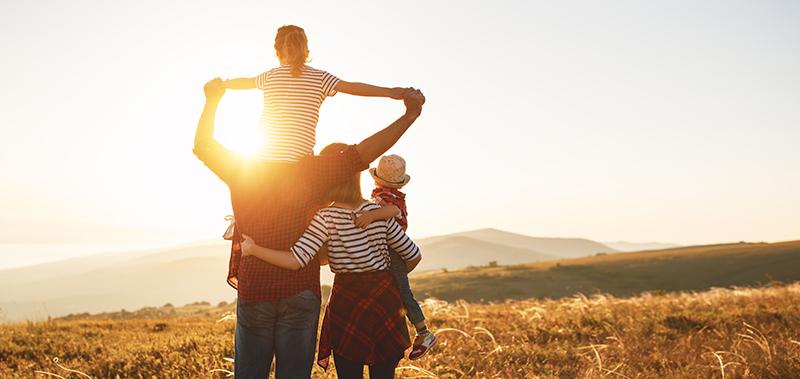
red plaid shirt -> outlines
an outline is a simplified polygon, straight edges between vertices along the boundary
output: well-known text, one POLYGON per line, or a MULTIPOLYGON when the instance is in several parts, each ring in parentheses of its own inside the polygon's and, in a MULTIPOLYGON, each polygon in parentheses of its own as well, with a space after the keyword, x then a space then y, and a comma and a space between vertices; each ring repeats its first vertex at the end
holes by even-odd
POLYGON ((287 163, 255 160, 242 157, 212 140, 205 145, 195 149, 195 155, 213 172, 229 186, 236 225, 236 235, 232 244, 229 264, 228 283, 238 290, 238 297, 245 301, 268 301, 286 298, 308 289, 320 295, 320 267, 317 259, 301 270, 288 270, 272 265, 252 256, 241 258, 240 242, 242 232, 253 238, 258 245, 278 250, 288 250, 303 233, 317 209, 326 205, 324 195, 331 186, 348 177, 367 168, 354 146, 350 146, 338 154, 319 156, 309 156, 296 163, 287 163))
POLYGON ((381 187, 376 187, 372 193, 372 201, 382 207, 393 205, 397 206, 401 212, 399 216, 395 217, 396 220, 405 232, 408 226, 406 205, 405 198, 406 195, 398 189, 385 188, 381 187))

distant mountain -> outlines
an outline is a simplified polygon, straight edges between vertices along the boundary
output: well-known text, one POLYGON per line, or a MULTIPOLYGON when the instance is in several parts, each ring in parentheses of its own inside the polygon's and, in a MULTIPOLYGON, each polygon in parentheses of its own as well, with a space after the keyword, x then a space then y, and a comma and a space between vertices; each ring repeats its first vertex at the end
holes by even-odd
MULTIPOLYGON (((13 321, 37 319, 74 313, 128 310, 171 303, 177 306, 198 301, 220 302, 232 300, 236 294, 226 281, 230 245, 222 240, 169 248, 159 251, 102 254, 62 261, 0 271, 0 287, 13 289, 0 292, 0 320, 13 321)), ((494 261, 501 265, 510 265, 594 254, 598 252, 614 252, 611 248, 590 240, 562 238, 537 238, 491 229, 479 230, 417 240, 423 251, 424 258, 417 272, 436 270, 465 268, 471 266, 485 266, 494 261)), ((332 282, 332 275, 328 268, 322 268, 321 279, 323 284, 332 282)))
POLYGON ((745 286, 764 284, 774 281, 789 282, 800 281, 800 241, 776 243, 745 243, 699 246, 641 252, 621 253, 513 266, 475 268, 456 271, 421 273, 411 277, 411 284, 418 298, 433 297, 450 301, 461 299, 469 301, 501 301, 507 299, 521 299, 534 297, 555 298, 574 295, 579 292, 589 295, 595 293, 607 293, 618 296, 629 296, 648 291, 699 291, 714 287, 745 286))
POLYGON ((177 305, 203 300, 216 302, 229 301, 235 297, 235 291, 225 283, 228 263, 228 248, 224 243, 212 242, 169 249, 156 253, 145 253, 105 254, 21 268, 0 271, 0 287, 14 290, 0 292, 0 312, 9 322, 27 319, 40 319, 72 313, 113 311, 123 309, 131 310, 151 305, 159 305, 169 302, 177 305))
POLYGON ((484 266, 493 261, 503 265, 536 262, 557 259, 559 257, 524 248, 519 248, 463 236, 455 235, 418 240, 420 248, 423 252, 423 259, 416 270, 420 271, 464 268, 470 266, 484 266))
POLYGON ((621 252, 631 252, 638 251, 657 250, 668 249, 681 247, 681 245, 669 243, 649 242, 651 243, 638 243, 623 241, 618 241, 616 242, 602 242, 603 244, 621 252))
POLYGON ((533 237, 490 228, 463 232, 444 236, 427 238, 419 241, 421 244, 435 242, 445 238, 458 237, 467 237, 473 239, 520 249, 526 249, 537 253, 560 258, 572 258, 592 255, 598 253, 605 253, 616 252, 616 250, 603 244, 591 240, 579 238, 559 238, 533 237))

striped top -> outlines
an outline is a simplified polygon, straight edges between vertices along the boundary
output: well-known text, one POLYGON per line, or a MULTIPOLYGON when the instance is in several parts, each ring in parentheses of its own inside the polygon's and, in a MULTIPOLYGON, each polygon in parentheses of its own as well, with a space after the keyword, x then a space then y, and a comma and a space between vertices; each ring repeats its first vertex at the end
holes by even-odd
POLYGON ((256 86, 263 91, 263 108, 260 123, 265 129, 266 141, 258 155, 260 159, 266 160, 295 162, 304 156, 312 154, 315 143, 315 131, 319 116, 319 110, 325 98, 336 94, 336 86, 340 80, 336 77, 324 71, 304 66, 300 76, 294 77, 291 72, 291 66, 281 66, 267 71, 256 77, 256 86))
POLYGON ((349 209, 337 207, 329 207, 319 210, 302 236, 290 249, 303 268, 310 263, 321 248, 327 241, 329 265, 332 272, 337 273, 369 272, 387 270, 390 262, 388 246, 397 252, 406 262, 416 259, 421 253, 416 244, 408 237, 400 226, 394 219, 374 221, 365 230, 354 226, 353 216, 358 217, 364 212, 381 208, 374 203, 366 202, 355 209, 349 209))

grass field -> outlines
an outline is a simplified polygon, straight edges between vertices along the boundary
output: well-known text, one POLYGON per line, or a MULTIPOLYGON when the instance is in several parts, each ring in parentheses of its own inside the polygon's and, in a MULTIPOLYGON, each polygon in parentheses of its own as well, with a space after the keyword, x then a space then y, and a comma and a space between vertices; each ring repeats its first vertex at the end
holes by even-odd
MULTIPOLYGON (((401 361, 397 377, 482 378, 739 378, 800 378, 800 283, 755 288, 717 289, 698 293, 646 294, 630 298, 597 295, 590 297, 579 296, 554 300, 519 300, 492 304, 450 303, 428 300, 424 309, 441 341, 430 357, 418 362, 401 361)), ((89 316, 85 315, 34 323, 3 325, 0 329, 0 378, 46 377, 50 374, 37 374, 37 370, 77 379, 83 376, 65 369, 78 370, 96 378, 224 377, 233 364, 225 358, 233 355, 233 319, 224 316, 233 310, 231 305, 196 304, 182 308, 163 307, 131 312, 89 316)), ((334 374, 315 370, 314 378, 333 378, 334 374)))
POLYGON ((579 292, 586 294, 603 293, 618 296, 630 296, 645 292, 699 291, 714 287, 745 286, 754 286, 766 284, 772 281, 790 282, 800 280, 800 240, 777 243, 742 243, 691 247, 631 253, 621 253, 512 266, 482 267, 446 272, 441 271, 411 275, 411 281, 415 294, 422 298, 431 297, 452 301, 462 299, 473 302, 536 298, 557 298, 572 295, 579 292))

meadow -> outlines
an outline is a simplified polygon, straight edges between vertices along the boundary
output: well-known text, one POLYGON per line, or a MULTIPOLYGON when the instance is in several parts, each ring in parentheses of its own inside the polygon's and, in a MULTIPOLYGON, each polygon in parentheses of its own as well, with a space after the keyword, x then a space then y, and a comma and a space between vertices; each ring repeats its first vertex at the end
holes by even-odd
POLYGON ((517 265, 497 265, 493 267, 472 267, 461 270, 440 270, 412 275, 411 280, 414 292, 424 298, 429 297, 451 301, 462 299, 472 302, 485 302, 509 299, 558 298, 571 296, 576 293, 591 294, 609 294, 619 297, 633 296, 645 292, 702 291, 713 287, 760 286, 774 281, 787 282, 800 281, 800 240, 775 243, 741 243, 695 246, 627 253, 601 254, 585 257, 517 265))
MULTIPOLYGON (((785 378, 800 377, 800 282, 755 288, 712 289, 707 291, 641 295, 625 298, 601 295, 548 299, 513 300, 483 304, 427 300, 424 309, 441 342, 430 356, 420 361, 402 360, 396 374, 404 378, 785 378)), ((132 312, 119 312, 95 315, 78 315, 46 321, 0 326, 0 378, 56 377, 73 378, 170 378, 174 377, 209 378, 226 377, 232 369, 234 319, 232 315, 233 305, 198 303, 184 307, 165 306, 132 312)), ((332 370, 326 373, 316 368, 313 378, 335 378, 332 370)))

